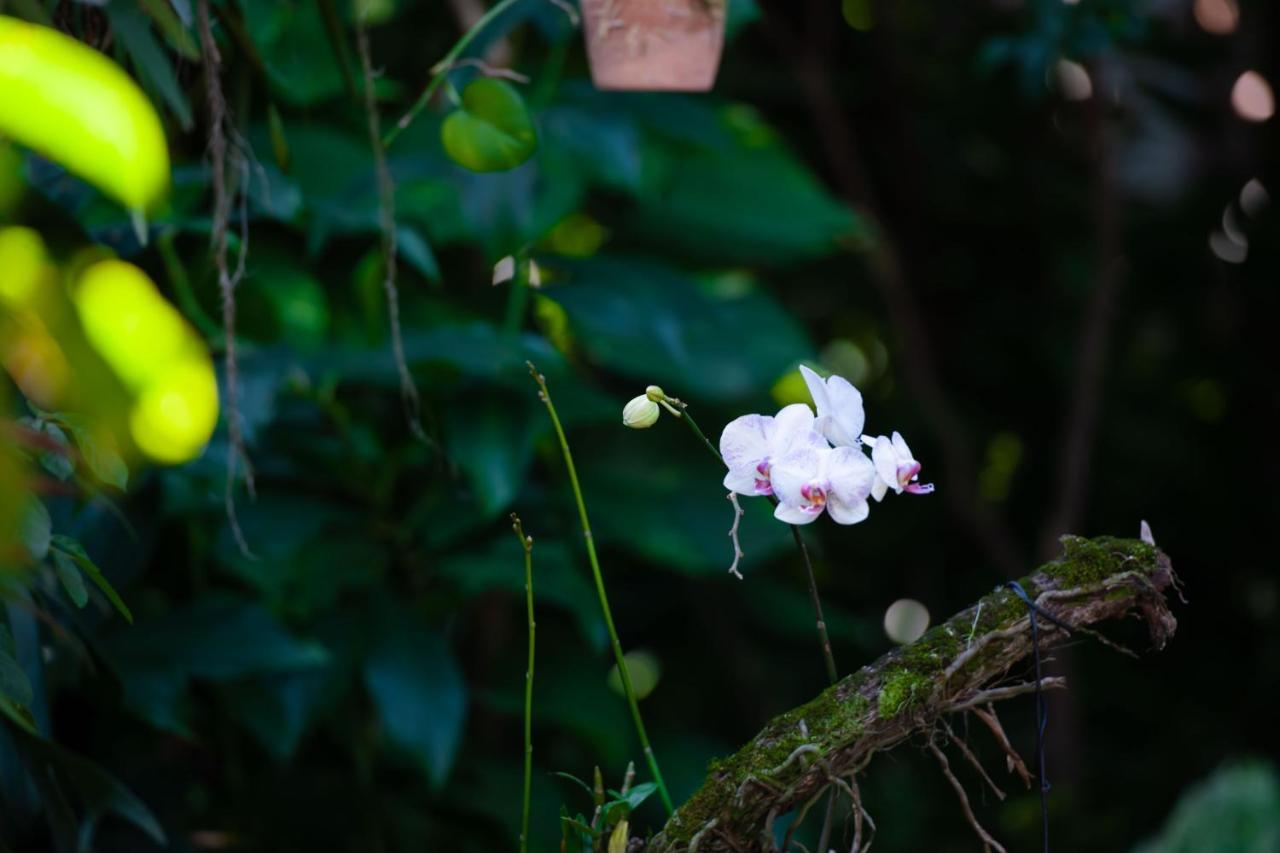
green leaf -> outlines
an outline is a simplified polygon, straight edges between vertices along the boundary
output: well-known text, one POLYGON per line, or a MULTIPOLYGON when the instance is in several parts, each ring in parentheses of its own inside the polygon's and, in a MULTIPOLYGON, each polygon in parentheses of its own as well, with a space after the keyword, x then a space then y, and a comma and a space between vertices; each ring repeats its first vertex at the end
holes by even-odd
POLYGON ((130 610, 96 564, 94 564, 80 544, 70 537, 62 535, 53 536, 53 544, 55 548, 55 561, 59 560, 59 553, 71 559, 98 587, 116 609, 130 624, 134 621, 130 610))
POLYGON ((74 794, 68 798, 83 809, 78 834, 78 850, 90 850, 97 821, 108 815, 115 815, 135 825, 159 845, 167 844, 163 829, 144 803, 117 779, 97 764, 40 737, 19 731, 15 733, 14 741, 32 777, 55 782, 64 794, 74 794))
POLYGON ((539 413, 533 407, 541 405, 529 394, 505 395, 489 392, 473 402, 459 400, 447 410, 448 446, 449 455, 460 466, 470 485, 475 499, 487 517, 495 516, 511 504, 524 482, 527 469, 532 460, 536 432, 528 426, 539 413))
POLYGON ((551 775, 562 778, 575 783, 583 789, 589 796, 593 796, 593 790, 587 783, 572 774, 562 771, 553 771, 551 775))
POLYGON ((1159 836, 1137 847, 1134 853, 1202 853, 1207 850, 1237 853, 1270 853, 1280 848, 1280 776, 1273 765, 1256 759, 1223 765, 1207 778, 1193 785, 1182 795, 1159 836))
POLYGON ((851 210, 825 190, 809 169, 776 140, 773 131, 745 106, 726 109, 723 120, 731 124, 735 136, 730 144, 712 147, 674 146, 665 152, 663 174, 651 191, 643 196, 630 225, 643 241, 666 254, 677 252, 701 263, 742 265, 761 264, 781 265, 831 253, 854 238, 862 238, 864 227, 851 210))
POLYGON ((317 3, 290 0, 282 2, 240 4, 244 17, 244 25, 258 50, 266 70, 272 93, 283 101, 298 106, 308 106, 340 94, 344 89, 344 81, 317 3))
POLYGON ((388 740, 412 756, 425 773, 433 786, 439 788, 447 780, 462 736, 467 700, 466 684, 443 636, 422 622, 417 615, 393 606, 379 622, 380 632, 365 664, 364 679, 376 707, 388 740))
POLYGON ((194 40, 171 4, 169 0, 140 0, 140 5, 164 35, 171 46, 186 59, 191 60, 199 59, 200 54, 194 40))
POLYGON ((145 88, 160 97, 176 117, 184 130, 190 130, 193 126, 193 119, 190 107, 174 72, 174 67, 162 46, 157 40, 141 10, 122 3, 111 3, 105 8, 113 31, 125 53, 130 57, 145 88))
POLYGON ((89 595, 82 576, 73 558, 67 552, 53 548, 52 555, 55 571, 64 590, 77 608, 84 608, 88 602, 89 595))
POLYGON ((58 422, 70 430, 85 463, 96 478, 101 482, 123 490, 128 486, 128 469, 117 449, 114 438, 104 426, 95 426, 82 416, 68 413, 60 413, 54 416, 58 422))
POLYGON ((445 151, 452 160, 465 168, 478 172, 505 171, 526 162, 537 149, 537 135, 523 98, 515 88, 506 82, 491 78, 478 78, 463 90, 461 107, 447 117, 442 126, 442 140, 445 151))
POLYGON ((628 818, 630 814, 656 791, 656 784, 651 782, 634 785, 625 796, 615 790, 608 791, 614 798, 602 806, 603 825, 609 825, 628 818))
POLYGON ((21 514, 19 525, 19 538, 27 551, 35 561, 43 560, 48 553, 50 547, 52 522, 48 510, 38 498, 30 495, 21 514))
POLYGON ((15 642, 8 626, 0 623, 0 696, 12 701, 24 707, 29 706, 33 700, 33 691, 29 680, 17 660, 15 642))
POLYGON ((545 289, 547 296, 565 308, 575 337, 595 362, 632 376, 643 385, 656 383, 683 399, 701 401, 736 399, 763 392, 800 359, 811 356, 812 348, 803 329, 769 293, 745 275, 728 275, 710 279, 697 279, 651 259, 640 257, 597 256, 588 260, 564 264, 567 282, 545 289))
POLYGON ((69 455, 69 443, 64 432, 54 423, 47 421, 41 421, 38 428, 56 442, 62 450, 44 450, 40 452, 39 459, 41 466, 52 475, 61 481, 65 481, 73 475, 75 467, 69 455))
POLYGON ((329 659, 326 650, 317 642, 296 638, 261 604, 222 594, 210 594, 190 606, 174 609, 156 618, 138 623, 130 630, 114 632, 105 639, 104 645, 121 664, 136 669, 166 669, 177 667, 191 676, 217 681, 227 681, 261 673, 300 670, 323 665, 329 659))

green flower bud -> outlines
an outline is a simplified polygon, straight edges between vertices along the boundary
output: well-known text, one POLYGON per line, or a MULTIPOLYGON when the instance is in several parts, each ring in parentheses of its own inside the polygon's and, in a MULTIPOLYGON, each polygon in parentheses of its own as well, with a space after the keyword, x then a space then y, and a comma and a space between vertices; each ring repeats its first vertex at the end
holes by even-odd
POLYGON ((650 400, 656 403, 667 399, 664 391, 660 386, 652 385, 647 386, 645 396, 650 400))
POLYGON ((657 404, 646 395, 641 395, 634 398, 625 405, 623 413, 623 421, 624 425, 631 428, 640 429, 651 427, 659 418, 660 410, 657 404))

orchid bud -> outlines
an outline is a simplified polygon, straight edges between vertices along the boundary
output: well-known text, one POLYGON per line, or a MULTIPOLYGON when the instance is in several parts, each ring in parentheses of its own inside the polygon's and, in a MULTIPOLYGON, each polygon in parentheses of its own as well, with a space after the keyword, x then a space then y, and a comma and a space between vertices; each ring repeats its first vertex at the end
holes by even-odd
POLYGON ((651 401, 657 403, 668 399, 663 389, 659 386, 653 385, 649 385, 646 389, 645 396, 651 401))
POLYGON ((645 395, 641 395, 634 398, 625 405, 623 413, 623 422, 625 426, 636 429, 641 429, 650 427, 658 420, 660 413, 659 405, 645 395))

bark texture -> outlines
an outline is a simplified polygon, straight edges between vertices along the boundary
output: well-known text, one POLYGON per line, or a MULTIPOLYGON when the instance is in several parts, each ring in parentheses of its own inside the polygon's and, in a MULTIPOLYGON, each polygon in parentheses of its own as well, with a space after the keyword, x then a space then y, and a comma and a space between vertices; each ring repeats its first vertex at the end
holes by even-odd
MULTIPOLYGON (((920 733, 932 741, 945 716, 1027 693, 1030 685, 1009 680, 1010 670, 1031 655, 1032 643, 1027 604, 1003 586, 926 633, 917 641, 894 650, 837 683, 810 702, 774 719, 733 757, 711 763, 705 783, 673 816, 645 848, 648 852, 774 850, 772 824, 777 817, 814 801, 829 785, 856 793, 856 774, 876 755, 920 733)), ((1177 627, 1164 593, 1177 582, 1168 558, 1153 545, 1129 539, 1063 537, 1063 555, 1019 581, 1042 611, 1072 628, 1071 632, 1043 617, 1038 619, 1041 653, 1072 636, 1105 639, 1089 626, 1133 614, 1146 624, 1155 649, 1162 648, 1177 627)), ((1045 679, 1045 688, 1063 686, 1060 679, 1045 679)))

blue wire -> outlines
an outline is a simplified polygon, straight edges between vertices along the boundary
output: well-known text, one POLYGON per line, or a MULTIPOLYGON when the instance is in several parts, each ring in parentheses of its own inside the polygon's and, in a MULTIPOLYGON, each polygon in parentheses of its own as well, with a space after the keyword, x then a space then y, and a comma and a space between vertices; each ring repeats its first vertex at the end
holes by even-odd
POLYGON ((1047 725, 1047 716, 1041 684, 1041 662, 1037 615, 1043 616, 1049 621, 1070 633, 1071 627, 1043 611, 1033 602, 1018 581, 1011 581, 1004 584, 1010 589, 1027 605, 1033 644, 1033 654, 1035 673, 1035 699, 1037 720, 1036 735, 1036 744, 1042 818, 1043 853, 1049 852, 1049 825, 1047 805, 1047 796, 1050 786, 1046 774, 1044 736, 1047 725))

